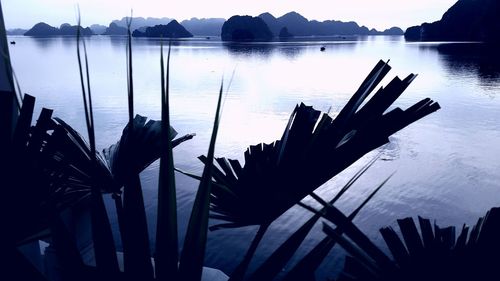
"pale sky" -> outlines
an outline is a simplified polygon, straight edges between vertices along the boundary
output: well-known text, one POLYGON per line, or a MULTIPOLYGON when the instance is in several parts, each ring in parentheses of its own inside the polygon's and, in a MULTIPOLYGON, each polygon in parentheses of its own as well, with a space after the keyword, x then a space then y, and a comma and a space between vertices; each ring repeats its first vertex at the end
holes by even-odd
POLYGON ((295 11, 310 19, 322 20, 331 19, 346 21, 355 21, 361 25, 381 30, 394 26, 398 26, 404 29, 410 26, 432 21, 439 20, 444 12, 456 2, 456 0, 285 0, 213 0, 209 1, 191 0, 80 0, 79 2, 71 0, 1 0, 6 28, 31 28, 34 24, 42 21, 54 26, 67 22, 72 24, 76 23, 76 3, 79 3, 82 16, 82 25, 86 26, 95 23, 107 25, 114 19, 119 19, 130 14, 130 10, 133 9, 134 16, 151 17, 165 17, 174 18, 179 21, 193 17, 219 17, 228 18, 233 15, 257 15, 264 12, 269 12, 278 17, 290 11, 295 11))

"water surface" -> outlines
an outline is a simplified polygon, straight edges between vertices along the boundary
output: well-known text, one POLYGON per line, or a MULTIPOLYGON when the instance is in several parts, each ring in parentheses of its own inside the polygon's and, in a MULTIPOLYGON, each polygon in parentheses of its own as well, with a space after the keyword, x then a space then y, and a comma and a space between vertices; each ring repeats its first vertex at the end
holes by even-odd
MULTIPOLYGON (((382 157, 338 203, 338 207, 347 213, 354 209, 378 184, 396 170, 395 175, 361 212, 355 222, 379 244, 383 245, 378 230, 381 226, 395 225, 396 218, 419 215, 435 219, 441 225, 472 224, 491 207, 500 205, 500 121, 500 56, 475 43, 407 43, 400 37, 381 37, 303 39, 291 42, 225 44, 219 41, 199 39, 175 42, 172 47, 171 70, 171 96, 172 124, 180 134, 196 132, 197 137, 175 149, 175 163, 179 168, 201 174, 202 164, 195 158, 207 152, 218 91, 223 77, 226 85, 232 82, 226 96, 215 155, 241 159, 248 145, 279 139, 293 108, 300 101, 324 111, 339 111, 379 59, 390 59, 393 69, 382 84, 397 75, 403 78, 412 72, 420 75, 394 105, 405 108, 424 98, 429 97, 440 102, 442 109, 392 136, 391 143, 380 149, 382 157), (324 52, 319 51, 321 46, 327 47, 324 52)), ((37 96, 37 111, 46 106, 83 134, 85 129, 74 38, 44 38, 12 37, 18 44, 10 46, 12 61, 23 91, 37 96)), ((98 148, 102 149, 116 142, 127 120, 125 37, 95 36, 87 40, 98 148)), ((158 40, 138 39, 133 42, 134 62, 135 112, 156 119, 160 118, 160 44, 158 40)), ((256 227, 210 232, 205 263, 229 273, 243 256, 256 227)), ((292 209, 275 222, 259 248, 252 267, 256 266, 311 214, 297 207, 292 209)), ((155 235, 158 162, 141 174, 151 236, 155 235)), ((185 230, 197 183, 181 174, 177 176, 180 233, 185 230)), ((370 154, 323 186, 318 192, 330 199, 353 173, 375 154, 370 154)), ((323 264, 319 276, 330 276, 339 266, 340 248, 334 248, 331 259, 323 264)), ((296 255, 297 259, 323 236, 319 224, 296 255)))

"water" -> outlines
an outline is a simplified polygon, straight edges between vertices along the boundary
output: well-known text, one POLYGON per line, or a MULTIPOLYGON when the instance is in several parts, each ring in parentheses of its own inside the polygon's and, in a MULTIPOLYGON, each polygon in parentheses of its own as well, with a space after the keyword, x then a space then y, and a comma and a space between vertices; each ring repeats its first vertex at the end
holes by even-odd
MULTIPOLYGON (((175 163, 179 168, 201 174, 202 164, 195 158, 207 152, 216 100, 222 77, 226 86, 232 81, 225 102, 215 155, 241 159, 247 145, 276 140, 280 137, 295 103, 303 102, 323 111, 340 109, 379 59, 391 59, 392 70, 382 84, 386 84, 396 75, 403 77, 411 73, 419 73, 418 77, 395 105, 405 108, 428 96, 441 104, 442 109, 394 135, 388 145, 382 149, 383 156, 338 203, 338 207, 347 213, 360 204, 370 191, 395 170, 395 175, 359 214, 355 221, 378 245, 384 245, 377 230, 384 225, 395 225, 396 218, 419 215, 437 220, 441 226, 471 224, 491 207, 500 205, 500 146, 500 55, 483 50, 479 44, 407 43, 400 37, 352 37, 333 41, 323 38, 314 40, 304 39, 296 42, 228 45, 215 40, 191 40, 176 42, 172 49, 171 72, 171 96, 172 124, 180 134, 195 132, 198 136, 175 149, 175 163), (320 52, 320 46, 326 46, 326 52, 320 52)), ((84 115, 79 83, 75 38, 57 38, 43 39, 12 37, 18 44, 10 46, 12 61, 23 91, 37 96, 37 111, 47 106, 79 131, 85 133, 84 115)), ((102 149, 116 142, 127 120, 125 38, 94 37, 87 40, 98 147, 102 149)), ((134 59, 135 108, 137 113, 156 119, 160 117, 160 77, 159 58, 160 44, 158 40, 141 39, 133 41, 134 59)), ((205 263, 230 273, 247 249, 256 227, 210 232, 205 263)), ((297 207, 290 210, 272 225, 251 266, 255 267, 311 214, 297 207)), ((154 163, 141 174, 151 236, 154 232, 156 207, 158 163, 154 163)), ((182 238, 198 183, 181 174, 177 176, 180 233, 182 238)), ((331 198, 356 170, 374 155, 370 154, 318 190, 326 198, 331 198)), ((329 276, 340 268, 340 248, 334 248, 330 259, 323 264, 319 276, 329 276)), ((324 236, 318 224, 300 249, 295 261, 324 236)), ((118 228, 112 210, 113 228, 118 228)))

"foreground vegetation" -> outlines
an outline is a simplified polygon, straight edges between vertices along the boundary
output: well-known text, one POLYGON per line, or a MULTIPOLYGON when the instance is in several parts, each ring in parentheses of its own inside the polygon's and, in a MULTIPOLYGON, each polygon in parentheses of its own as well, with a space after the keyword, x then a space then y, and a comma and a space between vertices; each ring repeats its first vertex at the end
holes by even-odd
POLYGON ((221 82, 211 138, 206 156, 199 156, 205 167, 201 176, 185 171, 179 171, 200 180, 182 250, 178 251, 175 169, 172 149, 194 135, 188 135, 175 139, 176 133, 170 124, 169 87, 170 46, 165 64, 162 45, 159 62, 161 73, 161 120, 155 121, 134 114, 134 99, 132 43, 129 27, 127 50, 129 120, 119 141, 101 153, 96 148, 91 87, 85 43, 78 35, 78 57, 88 141, 61 119, 52 117, 52 110, 44 109, 32 127, 35 98, 26 94, 21 101, 14 90, 2 94, 2 107, 13 114, 11 118, 2 118, 3 169, 1 175, 5 184, 0 197, 1 218, 5 226, 0 237, 5 249, 2 253, 2 276, 17 276, 19 280, 50 280, 54 278, 41 272, 19 251, 19 247, 41 240, 47 241, 55 251, 60 271, 57 277, 63 280, 201 280, 208 230, 256 225, 258 230, 245 255, 230 276, 230 280, 274 280, 319 220, 324 222, 324 238, 285 275, 284 280, 314 280, 314 273, 333 247, 339 243, 349 254, 339 280, 444 280, 453 275, 452 268, 460 265, 460 276, 494 276, 495 259, 488 258, 499 251, 495 238, 498 233, 498 211, 494 209, 469 232, 465 226, 456 240, 453 228, 432 227, 429 220, 419 218, 420 234, 412 219, 399 220, 403 241, 390 227, 380 230, 391 252, 391 258, 369 239, 352 221, 388 179, 381 182, 358 208, 346 216, 334 204, 376 160, 369 161, 333 198, 323 199, 315 193, 316 189, 371 151, 388 142, 388 137, 412 123, 439 109, 439 105, 427 98, 405 110, 393 108, 393 104, 416 77, 412 74, 402 80, 396 77, 385 87, 374 90, 391 69, 387 62, 379 61, 342 110, 334 118, 301 103, 294 109, 281 139, 269 144, 252 145, 245 151, 245 163, 214 155, 224 89, 221 82), (295 204, 312 213, 311 218, 302 225, 253 272, 247 272, 254 253, 270 225, 295 204), (152 256, 139 173, 158 158, 160 160, 155 248, 152 256), (82 233, 72 231, 70 211, 78 206, 90 211, 89 225, 95 264, 85 263, 77 242, 82 233), (123 271, 119 265, 117 252, 103 198, 110 195, 114 199, 123 249, 123 271), (323 208, 317 209, 301 201, 307 197, 315 199, 323 208), (225 222, 209 227, 210 218, 225 222))

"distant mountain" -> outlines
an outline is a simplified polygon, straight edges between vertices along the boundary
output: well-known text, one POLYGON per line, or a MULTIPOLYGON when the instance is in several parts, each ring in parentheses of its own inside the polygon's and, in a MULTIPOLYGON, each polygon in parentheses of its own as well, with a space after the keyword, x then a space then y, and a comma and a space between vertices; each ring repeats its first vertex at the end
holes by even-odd
POLYGON ((244 16, 233 16, 224 23, 222 27, 221 34, 221 39, 224 41, 267 41, 273 39, 273 34, 266 23, 262 19, 258 17, 244 16))
POLYGON ((27 29, 13 28, 15 29, 10 29, 6 30, 7 35, 24 35, 24 33, 28 31, 27 29))
MULTIPOLYGON (((172 20, 173 19, 164 17, 165 18, 154 18, 150 17, 146 18, 140 17, 132 17, 131 26, 131 31, 133 31, 139 28, 144 27, 149 27, 159 25, 166 25, 172 21, 172 20)), ((124 17, 120 20, 115 20, 111 22, 121 27, 127 28, 127 25, 128 17, 124 17)))
POLYGON ((35 24, 31 29, 24 33, 25 36, 55 36, 59 35, 59 31, 58 28, 49 25, 43 22, 42 22, 35 24))
MULTIPOLYGON (((321 36, 344 35, 367 35, 372 34, 376 35, 397 33, 397 29, 392 29, 381 32, 374 30, 370 31, 367 27, 358 25, 357 23, 352 21, 346 22, 331 20, 321 21, 313 20, 309 20, 298 13, 294 12, 290 12, 278 18, 269 13, 264 13, 258 16, 268 25, 274 36, 278 36, 282 28, 286 27, 290 33, 296 36, 321 36)), ((399 35, 403 34, 402 29, 399 35)))
POLYGON ((191 33, 196 36, 220 36, 222 26, 226 20, 222 18, 204 18, 200 19, 196 18, 192 18, 189 20, 185 20, 181 22, 181 25, 185 27, 191 33))
POLYGON ((382 32, 379 32, 383 35, 404 35, 404 31, 401 28, 397 27, 392 27, 388 29, 387 29, 382 32))
POLYGON ((282 27, 275 17, 271 14, 267 12, 265 13, 263 13, 258 16, 260 18, 266 23, 273 34, 274 35, 278 35, 282 27))
POLYGON ((166 25, 158 25, 151 27, 146 28, 145 32, 142 32, 136 29, 131 36, 138 37, 152 37, 175 38, 183 38, 192 37, 194 36, 175 20, 173 20, 166 25))
MULTIPOLYGON (((78 28, 77 26, 72 26, 68 24, 63 24, 58 28, 54 27, 42 22, 35 25, 29 30, 24 33, 25 36, 47 37, 50 36, 59 36, 63 35, 72 36, 76 36, 78 28)), ((81 35, 86 36, 92 35, 94 34, 90 28, 86 28, 80 27, 81 35)))
POLYGON ((103 34, 104 35, 126 35, 128 34, 128 30, 126 27, 118 26, 116 23, 112 22, 103 34))
POLYGON ((287 27, 290 32, 297 36, 314 35, 319 35, 317 34, 311 34, 311 32, 314 33, 314 31, 310 30, 309 20, 299 14, 295 12, 290 12, 278 18, 277 17, 277 21, 280 29, 283 27, 287 27))
POLYGON ((99 35, 104 33, 105 32, 106 32, 107 27, 103 25, 95 24, 94 24, 90 26, 90 29, 95 33, 93 34, 97 34, 99 35))
MULTIPOLYGON (((73 36, 77 35, 78 27, 79 26, 71 26, 70 24, 66 23, 65 23, 61 25, 59 29, 59 35, 69 36, 73 36)), ((83 36, 87 36, 94 35, 93 31, 88 27, 86 28, 80 27, 80 34, 83 36)))
POLYGON ((496 0, 459 0, 442 16, 441 20, 431 23, 424 23, 419 26, 414 26, 407 29, 405 33, 405 39, 412 41, 473 41, 500 42, 500 1, 496 0))

